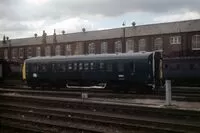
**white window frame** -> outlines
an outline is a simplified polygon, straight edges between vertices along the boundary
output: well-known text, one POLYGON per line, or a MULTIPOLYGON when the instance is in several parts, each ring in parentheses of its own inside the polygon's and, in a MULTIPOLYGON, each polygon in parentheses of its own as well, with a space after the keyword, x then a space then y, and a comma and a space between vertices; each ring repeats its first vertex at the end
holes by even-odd
POLYGON ((76 45, 74 53, 76 55, 82 55, 83 53, 83 43, 82 42, 78 42, 76 45))
POLYGON ((200 50, 200 35, 193 35, 192 38, 192 47, 191 45, 192 49, 193 50, 200 50))
POLYGON ((46 46, 45 49, 45 56, 51 56, 51 46, 46 46))
POLYGON ((23 58, 24 56, 24 48, 19 48, 19 58, 23 58))
POLYGON ((122 43, 119 39, 118 41, 115 41, 115 53, 122 53, 122 43))
POLYGON ((27 49, 27 58, 31 58, 32 56, 32 49, 33 48, 29 47, 27 49))
POLYGON ((146 51, 146 39, 142 38, 144 39, 140 39, 138 43, 138 50, 139 52, 146 51))
POLYGON ((10 51, 12 51, 12 59, 16 59, 17 57, 17 48, 14 48, 10 51))
POLYGON ((157 51, 163 51, 163 39, 160 37, 158 37, 154 39, 154 50, 157 51))
POLYGON ((72 55, 72 49, 70 44, 66 44, 68 45, 65 45, 65 55, 72 55))
POLYGON ((105 54, 108 53, 108 43, 106 42, 102 42, 101 45, 101 54, 105 54))
POLYGON ((57 56, 61 55, 61 49, 60 45, 56 45, 55 50, 55 55, 57 56))
POLYGON ((41 48, 42 47, 38 46, 36 48, 36 57, 42 56, 41 55, 41 48))
POLYGON ((6 47, 4 50, 4 59, 8 59, 8 49, 6 47))
POLYGON ((181 36, 171 36, 170 39, 170 44, 173 45, 177 44, 181 44, 181 36))
POLYGON ((134 52, 134 40, 132 39, 127 39, 126 42, 126 52, 134 52))
POLYGON ((96 50, 95 52, 95 46, 96 48, 95 43, 91 42, 93 43, 89 43, 88 46, 88 54, 95 54, 96 50))

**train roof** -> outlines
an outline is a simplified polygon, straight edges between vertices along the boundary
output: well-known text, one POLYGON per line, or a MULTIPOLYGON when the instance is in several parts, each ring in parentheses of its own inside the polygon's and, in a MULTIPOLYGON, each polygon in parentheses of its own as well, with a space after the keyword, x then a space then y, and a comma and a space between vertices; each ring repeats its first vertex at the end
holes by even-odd
POLYGON ((34 57, 26 60, 24 61, 28 63, 33 62, 43 62, 60 61, 78 61, 95 60, 104 60, 121 59, 135 59, 133 60, 142 59, 146 59, 154 52, 139 52, 135 53, 127 53, 111 54, 98 54, 82 55, 65 56, 55 56, 39 57, 34 57))

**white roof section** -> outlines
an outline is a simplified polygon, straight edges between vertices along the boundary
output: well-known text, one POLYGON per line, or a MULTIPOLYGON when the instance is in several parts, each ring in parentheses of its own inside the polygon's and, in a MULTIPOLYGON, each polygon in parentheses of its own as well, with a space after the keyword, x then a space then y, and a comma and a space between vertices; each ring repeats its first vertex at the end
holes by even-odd
MULTIPOLYGON (((128 37, 141 36, 152 35, 156 35, 174 33, 187 32, 200 31, 200 18, 196 20, 181 21, 175 22, 165 23, 153 24, 145 25, 141 25, 133 27, 126 27, 125 30, 125 36, 128 37)), ((79 42, 97 40, 108 39, 119 38, 123 37, 123 28, 116 28, 114 29, 101 30, 91 31, 81 32, 65 34, 66 35, 58 35, 56 36, 58 44, 59 43, 66 43, 79 42)), ((32 38, 12 39, 11 38, 11 42, 12 46, 22 46, 42 44, 42 37, 32 37, 32 38)), ((52 44, 53 42, 53 35, 49 35, 51 36, 47 36, 47 44, 52 44)), ((4 45, 0 44, 0 48, 4 45)))
POLYGON ((92 60, 97 59, 95 60, 104 59, 113 59, 118 58, 116 59, 125 58, 132 58, 130 57, 138 59, 145 58, 154 52, 138 52, 136 53, 126 53, 110 54, 98 54, 84 55, 80 55, 64 56, 49 56, 35 57, 28 59, 25 60, 25 62, 43 62, 44 60, 47 61, 51 61, 58 60, 56 61, 65 60, 71 60, 69 61, 76 60, 76 61, 83 60, 92 60))

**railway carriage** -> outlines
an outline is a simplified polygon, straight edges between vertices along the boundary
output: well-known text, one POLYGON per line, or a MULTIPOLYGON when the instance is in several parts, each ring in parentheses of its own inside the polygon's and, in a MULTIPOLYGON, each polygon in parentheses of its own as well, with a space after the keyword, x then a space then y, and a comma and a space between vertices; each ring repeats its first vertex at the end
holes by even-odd
POLYGON ((23 70, 23 79, 26 80, 28 85, 34 88, 37 87, 51 86, 59 88, 67 85, 86 86, 94 85, 102 83, 106 84, 107 88, 111 88, 117 90, 126 90, 130 88, 141 88, 136 91, 144 91, 144 87, 149 89, 145 90, 146 91, 151 91, 159 86, 161 81, 162 69, 161 65, 162 61, 160 52, 146 52, 142 53, 115 54, 93 55, 71 56, 39 57, 32 58, 24 61, 23 70))

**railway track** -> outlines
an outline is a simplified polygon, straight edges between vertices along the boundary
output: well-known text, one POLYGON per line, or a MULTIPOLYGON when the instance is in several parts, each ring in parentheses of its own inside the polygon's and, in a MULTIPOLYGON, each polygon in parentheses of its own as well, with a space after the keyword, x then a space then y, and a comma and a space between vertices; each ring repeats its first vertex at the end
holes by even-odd
MULTIPOLYGON (((80 98, 81 94, 82 94, 83 90, 79 89, 71 89, 55 90, 33 90, 29 88, 30 89, 21 89, 17 88, 13 89, 6 88, 0 88, 0 93, 8 93, 26 95, 38 96, 42 96, 61 97, 65 97, 76 98, 80 98)), ((96 90, 90 89, 92 90, 85 90, 84 92, 88 93, 88 96, 91 98, 109 98, 128 99, 134 99, 138 98, 147 99, 165 99, 165 97, 164 92, 160 93, 161 94, 149 95, 139 95, 134 92, 132 92, 129 94, 121 94, 113 93, 113 92, 109 90, 95 89, 96 90)), ((173 100, 182 101, 200 101, 200 94, 196 93, 195 94, 191 93, 175 93, 175 95, 172 91, 172 98, 173 100)))
POLYGON ((186 110, 182 110, 170 108, 164 108, 141 106, 136 105, 132 104, 123 104, 111 102, 92 100, 86 100, 67 98, 44 97, 40 96, 16 95, 0 94, 1 99, 0 105, 0 109, 3 113, 0 114, 1 123, 4 123, 6 127, 6 125, 14 125, 25 129, 34 130, 38 132, 84 132, 97 133, 104 132, 108 133, 123 132, 127 133, 132 132, 139 132, 143 133, 148 132, 157 133, 164 133, 168 132, 175 133, 198 133, 200 129, 200 115, 199 111, 186 110))

